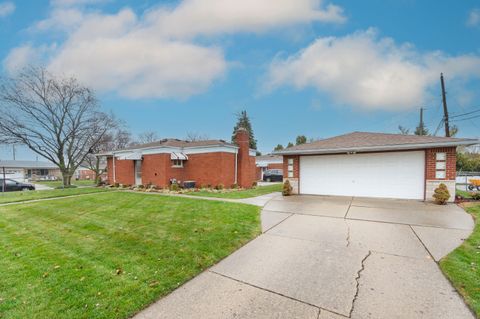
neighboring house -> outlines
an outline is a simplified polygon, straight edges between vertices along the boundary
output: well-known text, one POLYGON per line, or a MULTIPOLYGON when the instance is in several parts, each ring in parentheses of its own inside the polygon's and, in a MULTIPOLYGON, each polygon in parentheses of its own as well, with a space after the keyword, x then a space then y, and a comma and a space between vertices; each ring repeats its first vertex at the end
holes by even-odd
POLYGON ((55 180, 61 178, 61 172, 55 164, 49 162, 35 161, 7 160, 0 160, 0 178, 3 177, 3 168, 5 168, 5 174, 6 178, 13 179, 20 182, 30 181, 49 180, 55 180))
MULTIPOLYGON (((95 180, 95 172, 92 170, 86 167, 80 166, 75 172, 75 179, 78 180, 95 180)), ((100 176, 102 180, 106 179, 107 178, 107 174, 103 172, 100 176)), ((104 171, 105 171, 106 167, 106 161, 104 164, 99 167, 104 171)))
POLYGON ((283 156, 284 162, 284 178, 291 182, 296 194, 332 195, 430 200, 436 187, 442 182, 447 185, 451 195, 450 201, 454 201, 455 191, 456 165, 456 147, 460 145, 470 145, 477 144, 479 140, 471 139, 359 132, 334 137, 306 144, 291 147, 275 153, 283 156))
POLYGON ((119 183, 129 185, 146 185, 151 184, 161 187, 168 187, 173 179, 178 182, 195 181, 197 186, 205 185, 216 186, 221 184, 228 188, 235 184, 245 188, 250 187, 255 180, 255 150, 249 149, 249 135, 245 129, 239 129, 236 134, 236 145, 222 140, 208 140, 191 142, 175 139, 165 139, 157 142, 134 146, 127 149, 100 154, 98 156, 107 156, 107 166, 108 182, 113 183, 119 183))
POLYGON ((283 160, 282 156, 278 155, 268 154, 266 155, 256 156, 255 161, 256 159, 256 179, 258 180, 262 180, 264 172, 269 169, 283 169, 283 160))

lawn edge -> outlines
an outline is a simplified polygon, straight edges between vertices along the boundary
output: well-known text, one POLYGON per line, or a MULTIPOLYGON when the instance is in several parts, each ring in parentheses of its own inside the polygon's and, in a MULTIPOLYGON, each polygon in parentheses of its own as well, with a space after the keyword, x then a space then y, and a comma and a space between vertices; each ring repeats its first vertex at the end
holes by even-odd
POLYGON ((463 204, 459 205, 465 212, 471 216, 474 221, 474 227, 469 237, 465 238, 464 242, 438 261, 438 265, 442 273, 462 299, 465 304, 475 318, 480 318, 480 312, 477 314, 473 306, 466 297, 463 291, 462 291, 457 283, 453 281, 453 278, 449 274, 449 272, 444 269, 443 263, 446 262, 446 259, 459 248, 463 246, 465 241, 469 239, 474 233, 477 225, 477 221, 479 224, 480 222, 475 215, 467 211, 468 206, 474 206, 475 204, 480 205, 477 203, 468 202, 463 204))

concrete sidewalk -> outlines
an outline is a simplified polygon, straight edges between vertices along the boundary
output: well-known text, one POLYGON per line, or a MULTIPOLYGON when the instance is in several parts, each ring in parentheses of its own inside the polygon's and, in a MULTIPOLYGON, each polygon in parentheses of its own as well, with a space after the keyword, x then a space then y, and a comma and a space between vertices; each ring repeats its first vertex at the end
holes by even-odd
POLYGON ((300 196, 289 197, 271 196, 262 212, 262 222, 263 234, 219 263, 138 314, 135 318, 337 318, 475 318, 456 291, 441 273, 436 261, 460 244, 470 233, 473 228, 473 219, 456 205, 439 206, 421 202, 409 201, 365 199, 338 197, 300 196))

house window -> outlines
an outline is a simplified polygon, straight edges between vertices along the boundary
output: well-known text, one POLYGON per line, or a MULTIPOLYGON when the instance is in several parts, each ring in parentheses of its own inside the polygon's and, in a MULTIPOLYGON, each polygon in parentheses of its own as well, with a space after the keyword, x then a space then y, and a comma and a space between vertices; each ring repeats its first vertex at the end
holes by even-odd
POLYGON ((183 160, 177 159, 173 159, 172 162, 172 167, 183 167, 183 160))
POLYGON ((293 158, 289 158, 288 161, 288 175, 287 175, 289 178, 293 178, 294 176, 294 168, 293 164, 294 162, 293 158))
POLYGON ((445 179, 446 177, 446 153, 442 152, 438 152, 440 153, 436 153, 435 174, 435 178, 438 179, 445 179))

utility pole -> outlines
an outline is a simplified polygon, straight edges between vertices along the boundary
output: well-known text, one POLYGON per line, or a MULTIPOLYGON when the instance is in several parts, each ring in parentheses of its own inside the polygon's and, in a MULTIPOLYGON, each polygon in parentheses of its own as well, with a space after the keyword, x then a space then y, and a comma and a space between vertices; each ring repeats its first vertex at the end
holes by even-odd
POLYGON ((445 132, 445 136, 447 137, 451 137, 450 136, 449 118, 447 104, 446 100, 446 96, 444 80, 443 73, 441 73, 440 79, 441 81, 442 97, 444 113, 445 132))
POLYGON ((15 162, 16 158, 16 155, 15 144, 12 144, 12 149, 13 159, 15 162))
POLYGON ((423 116, 423 110, 424 110, 422 106, 420 109, 420 126, 423 132, 424 127, 423 116))

